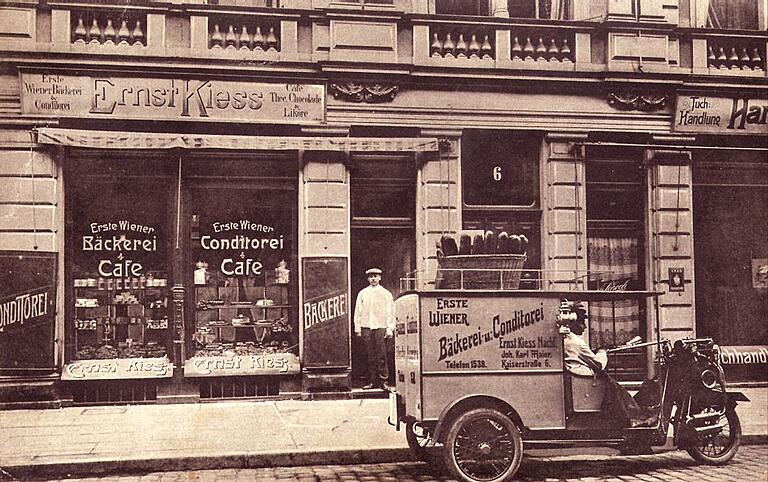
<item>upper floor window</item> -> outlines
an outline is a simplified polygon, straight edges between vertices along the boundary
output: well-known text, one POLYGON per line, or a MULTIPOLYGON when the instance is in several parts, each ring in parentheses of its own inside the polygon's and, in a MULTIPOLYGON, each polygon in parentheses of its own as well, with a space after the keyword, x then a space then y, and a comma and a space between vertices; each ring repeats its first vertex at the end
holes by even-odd
POLYGON ((361 6, 370 5, 393 5, 395 0, 336 0, 336 2, 342 3, 357 4, 361 6))
MULTIPOLYGON (((506 0, 506 7, 511 18, 564 19, 568 17, 571 0, 506 0)), ((483 0, 434 0, 435 14, 483 16, 493 15, 495 9, 499 8, 498 4, 503 5, 505 1, 483 0)))
POLYGON ((755 30, 759 30, 759 12, 758 3, 762 0, 706 0, 701 3, 708 3, 707 27, 719 29, 732 29, 755 30))

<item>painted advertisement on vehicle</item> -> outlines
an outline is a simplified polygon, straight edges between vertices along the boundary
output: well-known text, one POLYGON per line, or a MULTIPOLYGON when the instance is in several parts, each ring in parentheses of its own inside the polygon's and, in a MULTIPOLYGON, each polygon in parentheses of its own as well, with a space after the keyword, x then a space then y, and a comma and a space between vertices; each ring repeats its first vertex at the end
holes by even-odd
POLYGON ((556 319, 559 303, 557 298, 483 298, 452 296, 448 297, 426 297, 422 299, 422 326, 423 348, 422 359, 424 371, 518 371, 562 369, 563 358, 561 337, 558 333, 556 319))

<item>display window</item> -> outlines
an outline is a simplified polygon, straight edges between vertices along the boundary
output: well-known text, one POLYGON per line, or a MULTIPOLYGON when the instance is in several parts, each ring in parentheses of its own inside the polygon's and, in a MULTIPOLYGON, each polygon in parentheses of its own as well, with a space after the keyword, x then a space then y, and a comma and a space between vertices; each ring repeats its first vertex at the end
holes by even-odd
POLYGON ((296 240, 295 236, 297 195, 295 181, 284 167, 296 167, 291 163, 280 164, 268 161, 222 161, 219 165, 186 165, 184 180, 188 209, 189 235, 187 265, 190 295, 187 326, 189 359, 185 365, 185 376, 211 376, 285 374, 299 372, 298 354, 296 240))
POLYGON ((694 160, 693 179, 696 326, 698 336, 712 336, 717 344, 727 346, 768 346, 768 325, 764 322, 768 316, 768 207, 768 170, 762 157, 737 152, 721 151, 709 153, 697 152, 694 160))
POLYGON ((68 308, 65 380, 171 377, 175 367, 183 367, 185 377, 209 377, 293 374, 300 372, 298 354, 296 239, 297 211, 297 166, 284 155, 278 159, 243 159, 221 154, 213 163, 210 157, 162 158, 147 160, 92 154, 88 158, 72 160, 67 167, 68 184, 67 289, 68 308))
POLYGON ((162 162, 122 161, 119 168, 113 160, 72 160, 67 167, 67 173, 72 182, 68 184, 67 245, 67 286, 68 302, 66 360, 70 363, 65 367, 64 378, 75 379, 170 376, 172 372, 168 359, 171 348, 169 312, 169 290, 171 285, 169 236, 172 221, 169 217, 168 177, 164 175, 162 162), (118 360, 143 359, 142 363, 118 362, 118 360))

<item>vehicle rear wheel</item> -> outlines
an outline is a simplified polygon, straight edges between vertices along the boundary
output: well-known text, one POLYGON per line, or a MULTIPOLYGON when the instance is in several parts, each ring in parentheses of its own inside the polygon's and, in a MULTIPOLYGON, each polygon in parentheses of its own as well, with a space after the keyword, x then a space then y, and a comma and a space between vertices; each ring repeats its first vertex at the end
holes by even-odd
POLYGON ((734 409, 728 409, 725 414, 717 420, 710 423, 710 425, 716 424, 720 426, 721 430, 711 435, 706 435, 702 437, 701 443, 695 446, 688 447, 686 450, 694 459, 702 463, 713 465, 719 465, 724 464, 731 460, 737 452, 740 444, 742 432, 739 418, 734 409))
POLYGON ((519 468, 522 458, 523 444, 519 429, 509 417, 495 409, 479 408, 464 413, 454 420, 446 436, 443 454, 445 465, 458 480, 469 482, 498 482, 510 480, 519 468))

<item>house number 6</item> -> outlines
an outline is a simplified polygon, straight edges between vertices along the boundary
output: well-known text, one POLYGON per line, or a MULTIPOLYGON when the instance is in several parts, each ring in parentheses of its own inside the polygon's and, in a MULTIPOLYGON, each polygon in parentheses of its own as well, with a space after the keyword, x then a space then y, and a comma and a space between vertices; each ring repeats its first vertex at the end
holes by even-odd
POLYGON ((493 177, 494 181, 499 181, 502 179, 501 168, 500 166, 495 166, 493 169, 493 177))

